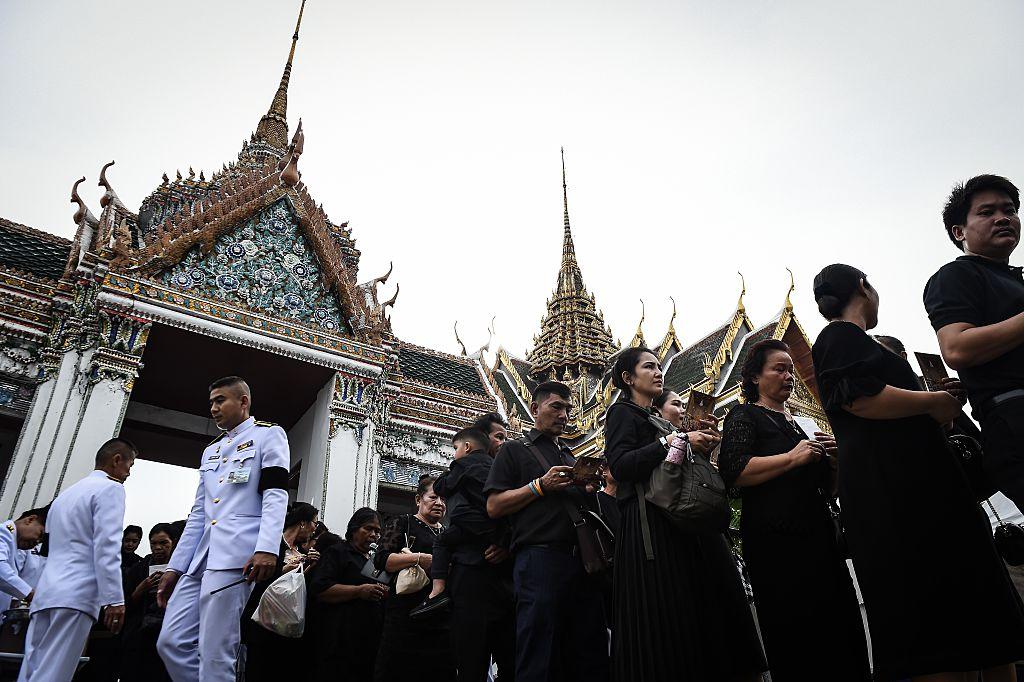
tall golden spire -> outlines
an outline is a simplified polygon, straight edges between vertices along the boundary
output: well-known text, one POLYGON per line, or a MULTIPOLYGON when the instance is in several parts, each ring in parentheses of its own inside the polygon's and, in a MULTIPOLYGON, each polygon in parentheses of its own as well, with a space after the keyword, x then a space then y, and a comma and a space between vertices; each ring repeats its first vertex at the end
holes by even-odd
POLYGON ((302 0, 298 17, 292 39, 290 50, 280 83, 267 113, 261 118, 255 133, 255 138, 283 151, 288 147, 287 94, 295 51, 306 0, 302 0))
POLYGON ((562 257, 558 280, 557 292, 563 294, 570 294, 575 291, 584 289, 581 272, 577 260, 571 230, 568 208, 566 174, 564 152, 564 146, 561 151, 563 198, 564 211, 563 216, 563 242, 562 257))
POLYGON ((606 326, 601 312, 597 310, 594 298, 586 289, 576 255, 569 221, 564 153, 564 147, 562 153, 563 206, 563 248, 556 288, 552 297, 547 304, 547 311, 541 325, 541 333, 536 339, 534 348, 528 355, 532 374, 538 378, 575 378, 586 372, 601 373, 608 358, 616 351, 610 330, 606 326))

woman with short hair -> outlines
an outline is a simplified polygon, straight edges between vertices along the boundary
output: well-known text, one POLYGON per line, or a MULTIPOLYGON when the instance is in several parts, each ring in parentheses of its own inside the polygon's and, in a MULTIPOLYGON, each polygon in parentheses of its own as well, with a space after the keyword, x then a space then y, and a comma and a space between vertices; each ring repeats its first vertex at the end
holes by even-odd
POLYGON ((656 355, 647 348, 628 348, 618 355, 611 378, 622 397, 609 407, 605 426, 606 458, 619 487, 617 493, 621 511, 621 528, 616 540, 613 585, 612 671, 615 682, 638 680, 646 682, 753 682, 766 667, 748 604, 726 540, 721 532, 690 533, 677 529, 661 511, 637 495, 637 485, 646 485, 654 469, 669 457, 685 456, 687 440, 695 455, 707 457, 719 441, 716 431, 706 428, 662 436, 664 421, 652 414, 652 402, 664 392, 662 370, 656 355), (640 505, 645 505, 654 559, 649 561, 644 545, 640 505))
POLYGON ((832 475, 827 451, 834 449, 834 441, 823 434, 816 439, 798 426, 786 404, 798 381, 787 343, 769 338, 752 346, 741 369, 743 403, 732 408, 725 420, 719 465, 725 484, 739 488, 743 499, 740 527, 744 559, 753 590, 759 624, 773 682, 789 682, 813 679, 855 682, 870 680, 866 643, 856 593, 837 539, 831 516, 832 475))
POLYGON ((821 313, 829 322, 813 346, 813 359, 822 402, 838 441, 838 484, 847 541, 867 611, 876 678, 883 680, 906 677, 929 682, 962 682, 968 672, 982 669, 985 682, 1014 681, 1013 661, 1024 659, 1024 608, 994 547, 989 523, 977 503, 959 462, 948 447, 942 425, 951 423, 961 410, 961 402, 948 391, 923 391, 908 361, 874 341, 866 332, 878 323, 879 295, 861 270, 837 263, 824 268, 814 279, 814 294, 821 313))
POLYGON ((317 629, 310 634, 316 647, 312 657, 315 671, 309 678, 342 682, 366 682, 372 678, 383 622, 383 603, 388 593, 388 588, 363 574, 363 569, 370 559, 372 547, 380 539, 382 519, 376 510, 365 507, 357 510, 348 522, 344 540, 326 548, 309 585, 310 606, 315 605, 317 629))
POLYGON ((422 620, 410 620, 409 612, 424 601, 432 589, 429 579, 419 591, 402 595, 394 593, 398 574, 401 570, 418 565, 429 575, 435 538, 443 531, 442 519, 446 511, 445 501, 434 492, 435 477, 425 475, 420 478, 415 497, 416 512, 397 517, 391 522, 379 549, 374 557, 375 566, 392 574, 391 586, 392 594, 386 607, 385 622, 374 677, 377 682, 390 682, 419 675, 422 671, 422 660, 430 660, 431 679, 437 682, 455 682, 456 672, 450 636, 448 613, 439 613, 422 620))

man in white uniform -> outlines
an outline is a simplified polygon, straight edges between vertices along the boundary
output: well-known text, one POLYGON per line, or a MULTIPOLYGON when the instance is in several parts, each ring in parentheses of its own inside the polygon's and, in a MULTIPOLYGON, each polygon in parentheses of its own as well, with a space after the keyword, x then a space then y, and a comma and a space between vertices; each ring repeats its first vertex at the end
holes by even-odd
POLYGON ((250 418, 251 390, 243 378, 231 376, 215 381, 210 387, 210 414, 223 433, 205 449, 200 464, 200 478, 195 500, 185 528, 158 588, 158 604, 168 606, 156 648, 174 682, 234 682, 240 641, 240 616, 252 589, 252 582, 268 579, 275 569, 288 501, 287 488, 290 459, 287 437, 282 427, 250 418))
POLYGON ((33 589, 31 584, 21 576, 21 570, 24 565, 25 554, 24 550, 30 550, 40 542, 45 531, 45 521, 48 508, 27 510, 16 520, 9 520, 0 527, 0 615, 9 608, 12 599, 31 601, 33 589))
POLYGON ((91 628, 102 612, 104 625, 116 635, 124 624, 124 604, 120 563, 120 549, 125 506, 124 480, 129 476, 138 451, 128 440, 115 438, 102 445, 96 456, 96 470, 60 494, 52 503, 47 518, 49 537, 48 557, 31 604, 31 617, 19 682, 66 682, 72 678, 91 628))

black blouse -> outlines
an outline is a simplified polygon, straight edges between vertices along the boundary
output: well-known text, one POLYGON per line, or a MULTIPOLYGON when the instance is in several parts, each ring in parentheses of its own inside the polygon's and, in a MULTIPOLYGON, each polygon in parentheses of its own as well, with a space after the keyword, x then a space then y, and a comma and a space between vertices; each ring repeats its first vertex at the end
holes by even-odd
POLYGON ((606 449, 605 455, 614 477, 620 483, 617 498, 621 503, 635 496, 635 483, 647 483, 655 468, 666 458, 667 451, 659 440, 660 432, 649 419, 651 412, 627 399, 621 399, 609 406, 605 428, 606 449))
MULTIPOLYGON (((432 554, 434 541, 443 528, 433 529, 413 514, 398 516, 389 524, 373 560, 376 568, 386 570, 387 559, 394 553, 400 553, 403 548, 408 547, 412 553, 432 554)), ((391 591, 387 600, 387 610, 398 609, 407 611, 420 604, 429 592, 429 585, 419 592, 411 594, 398 595, 395 590, 398 572, 392 572, 391 591)))
MULTIPOLYGON (((739 489, 743 500, 741 526, 742 532, 763 531, 794 533, 804 533, 819 527, 829 518, 825 493, 830 487, 830 469, 827 462, 823 460, 813 464, 793 469, 761 484, 739 489)), ((794 423, 781 414, 753 404, 741 404, 731 410, 724 421, 722 446, 718 461, 720 472, 727 485, 733 485, 752 458, 779 455, 790 451, 802 440, 807 440, 808 436, 794 423)))

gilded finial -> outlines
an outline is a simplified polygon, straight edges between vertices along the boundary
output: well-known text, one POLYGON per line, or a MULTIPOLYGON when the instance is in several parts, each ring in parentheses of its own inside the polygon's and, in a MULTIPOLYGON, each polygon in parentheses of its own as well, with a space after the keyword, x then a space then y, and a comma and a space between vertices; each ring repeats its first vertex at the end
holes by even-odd
POLYGON ((176 170, 176 178, 179 182, 180 181, 183 179, 180 170, 176 170))
POLYGON ((398 297, 400 290, 400 284, 396 284, 396 289, 394 295, 387 301, 381 304, 381 309, 382 313, 388 307, 394 307, 398 297))
POLYGON ((676 318, 677 314, 676 301, 675 303, 674 297, 670 296, 670 300, 672 304, 672 313, 669 324, 668 330, 670 334, 675 334, 674 322, 676 318))
POLYGON ((162 176, 162 185, 166 185, 169 183, 169 179, 167 174, 165 171, 162 176))
POLYGON ((280 178, 282 183, 289 187, 295 187, 298 183, 302 174, 298 171, 297 164, 303 150, 304 144, 304 134, 302 128, 302 120, 300 119, 297 127, 285 156, 282 156, 279 167, 284 164, 280 178))
POLYGON ((745 311, 743 299, 746 293, 745 279, 742 273, 738 272, 737 274, 741 277, 741 291, 737 305, 737 310, 741 311, 745 311))
POLYGON ((188 179, 190 180, 194 179, 195 175, 195 173, 192 167, 190 165, 188 175, 188 179))
POLYGON ((642 326, 645 320, 645 305, 642 299, 640 299, 641 307, 641 317, 636 331, 633 338, 630 343, 630 347, 636 347, 645 346, 646 344, 642 328, 642 326))
POLYGON ((791 269, 787 267, 786 269, 790 276, 791 284, 786 296, 785 303, 785 309, 789 311, 793 311, 793 305, 791 300, 791 296, 795 289, 795 280, 794 275, 791 269))
POLYGON ((199 180, 202 182, 205 182, 205 178, 204 173, 201 169, 199 176, 199 180))
POLYGON ((457 328, 457 320, 454 324, 454 331, 457 343, 458 343, 461 349, 461 355, 468 356, 468 353, 464 344, 459 336, 457 328))

